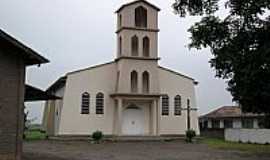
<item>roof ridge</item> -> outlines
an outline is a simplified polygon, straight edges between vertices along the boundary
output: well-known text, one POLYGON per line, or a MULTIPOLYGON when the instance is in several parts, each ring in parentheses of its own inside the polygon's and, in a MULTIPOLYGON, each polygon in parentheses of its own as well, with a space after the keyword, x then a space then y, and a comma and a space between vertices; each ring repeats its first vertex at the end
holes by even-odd
POLYGON ((123 4, 120 8, 116 10, 116 13, 120 12, 124 7, 135 4, 136 3, 142 2, 145 3, 158 11, 160 11, 160 8, 155 5, 151 3, 146 0, 137 0, 133 1, 123 4))
POLYGON ((49 62, 49 60, 42 56, 37 52, 31 48, 27 46, 23 43, 12 36, 8 33, 4 31, 1 28, 0 31, 0 37, 1 37, 7 41, 11 44, 13 45, 24 52, 25 54, 26 55, 33 58, 34 59, 38 60, 40 62, 38 63, 36 64, 47 63, 49 62))
POLYGON ((260 114, 254 113, 243 113, 240 106, 222 106, 210 112, 199 117, 202 118, 218 118, 231 117, 235 117, 252 116, 260 116, 260 114))
POLYGON ((95 65, 81 69, 76 70, 71 72, 67 72, 66 76, 67 75, 72 74, 79 72, 82 72, 83 71, 92 69, 104 66, 104 65, 108 65, 114 63, 115 63, 115 61, 111 61, 109 62, 108 62, 100 64, 95 65))
POLYGON ((174 73, 178 75, 186 78, 191 80, 195 81, 195 79, 189 76, 183 74, 177 71, 175 71, 169 68, 158 65, 158 67, 164 70, 174 73))

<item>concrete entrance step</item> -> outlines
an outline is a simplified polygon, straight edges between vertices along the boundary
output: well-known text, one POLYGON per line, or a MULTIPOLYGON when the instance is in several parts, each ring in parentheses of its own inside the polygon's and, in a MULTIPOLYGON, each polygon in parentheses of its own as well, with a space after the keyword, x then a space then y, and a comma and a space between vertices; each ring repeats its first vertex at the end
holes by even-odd
POLYGON ((185 137, 170 137, 154 136, 120 136, 118 137, 113 137, 111 140, 117 141, 130 142, 147 141, 168 141, 181 140, 185 140, 185 137))
MULTIPOLYGON (((181 140, 185 140, 185 137, 183 136, 147 136, 105 136, 104 139, 104 141, 121 142, 131 142, 148 141, 170 141, 181 140)), ((49 137, 49 140, 70 141, 90 141, 93 139, 89 136, 55 136, 53 137, 49 137)))
POLYGON ((50 135, 49 140, 62 141, 90 141, 93 139, 89 136, 51 136, 50 135))

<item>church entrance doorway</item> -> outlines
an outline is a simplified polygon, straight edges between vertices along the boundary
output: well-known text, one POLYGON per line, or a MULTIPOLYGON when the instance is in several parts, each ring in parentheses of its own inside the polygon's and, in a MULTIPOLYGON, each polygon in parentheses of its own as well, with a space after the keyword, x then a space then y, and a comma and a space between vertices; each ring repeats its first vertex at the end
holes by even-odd
POLYGON ((123 112, 123 120, 122 129, 123 135, 135 136, 136 135, 143 135, 144 133, 144 113, 142 109, 141 108, 134 105, 127 107, 123 112))

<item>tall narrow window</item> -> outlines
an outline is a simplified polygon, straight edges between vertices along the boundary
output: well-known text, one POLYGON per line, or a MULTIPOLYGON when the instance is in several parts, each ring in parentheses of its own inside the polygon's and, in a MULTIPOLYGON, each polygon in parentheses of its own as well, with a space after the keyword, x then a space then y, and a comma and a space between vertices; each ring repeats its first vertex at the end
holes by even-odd
POLYGON ((118 45, 119 49, 119 54, 121 57, 122 53, 122 37, 119 37, 119 42, 118 43, 119 47, 118 45))
POLYGON ((117 71, 117 75, 116 86, 115 90, 118 91, 119 87, 119 81, 120 75, 120 71, 117 71))
POLYGON ((138 38, 136 35, 132 37, 131 42, 131 44, 132 48, 131 46, 132 50, 132 56, 138 56, 138 38))
POLYGON ((122 27, 122 15, 120 13, 119 18, 119 28, 122 27))
POLYGON ((90 97, 89 93, 86 92, 82 94, 81 101, 81 114, 89 114, 89 108, 90 104, 89 106, 90 102, 90 97))
POLYGON ((149 57, 150 55, 150 41, 148 37, 144 37, 143 40, 143 56, 145 57, 149 57))
POLYGON ((131 91, 132 93, 136 93, 138 90, 138 75, 136 71, 132 71, 131 74, 131 91))
POLYGON ((143 79, 143 93, 149 93, 149 84, 150 86, 149 82, 150 84, 149 79, 149 74, 146 70, 144 73, 143 71, 142 79, 143 77, 142 81, 143 79))
POLYGON ((169 97, 167 95, 163 95, 165 96, 162 96, 162 115, 166 116, 169 115, 169 97))
POLYGON ((135 9, 135 26, 138 27, 145 27, 146 29, 147 25, 147 10, 143 7, 141 6, 135 9))
POLYGON ((96 96, 96 114, 104 114, 104 94, 102 93, 98 93, 96 96))
POLYGON ((174 99, 174 114, 177 115, 181 115, 181 109, 182 111, 181 104, 181 96, 180 95, 176 95, 174 99))

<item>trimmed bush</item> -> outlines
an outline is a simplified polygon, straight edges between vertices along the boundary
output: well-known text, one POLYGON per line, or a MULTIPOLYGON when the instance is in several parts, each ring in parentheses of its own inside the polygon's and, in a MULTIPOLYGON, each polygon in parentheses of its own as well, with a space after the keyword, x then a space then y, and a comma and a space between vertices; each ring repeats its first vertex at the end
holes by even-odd
POLYGON ((196 137, 196 132, 195 131, 191 129, 192 130, 187 130, 186 133, 186 140, 188 143, 192 143, 194 137, 196 137))
POLYGON ((92 137, 95 143, 100 143, 100 142, 103 138, 104 136, 102 132, 100 131, 95 131, 92 135, 92 137))

